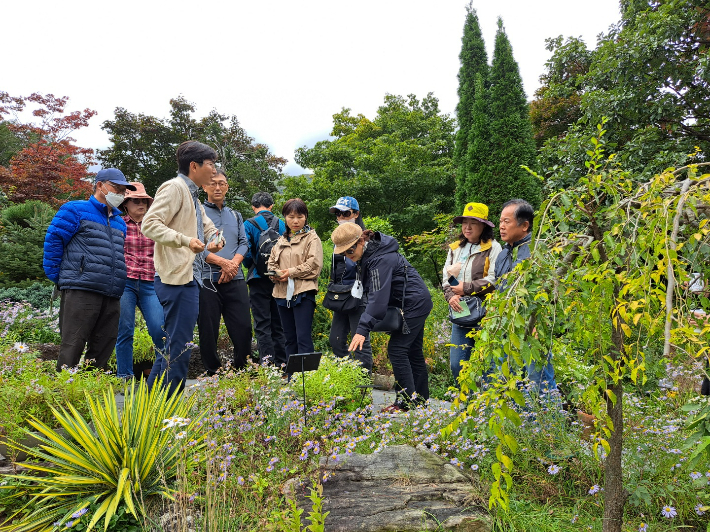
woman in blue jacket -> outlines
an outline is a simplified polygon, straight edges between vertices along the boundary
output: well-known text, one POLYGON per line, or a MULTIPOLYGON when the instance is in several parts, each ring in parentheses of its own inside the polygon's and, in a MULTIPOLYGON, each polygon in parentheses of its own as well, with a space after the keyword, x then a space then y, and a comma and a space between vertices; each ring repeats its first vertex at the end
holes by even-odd
POLYGON ((356 332, 349 347, 350 352, 361 349, 365 340, 385 317, 390 306, 401 309, 403 320, 402 327, 389 331, 388 356, 392 365, 396 381, 397 401, 383 411, 390 412, 405 411, 415 404, 422 403, 429 399, 428 374, 423 351, 423 339, 425 322, 433 307, 429 291, 420 275, 398 251, 399 245, 394 237, 368 230, 364 231, 355 224, 344 224, 336 228, 331 237, 335 245, 335 253, 344 254, 354 261, 360 261, 363 272, 363 280, 368 299, 365 310, 359 321, 356 332))

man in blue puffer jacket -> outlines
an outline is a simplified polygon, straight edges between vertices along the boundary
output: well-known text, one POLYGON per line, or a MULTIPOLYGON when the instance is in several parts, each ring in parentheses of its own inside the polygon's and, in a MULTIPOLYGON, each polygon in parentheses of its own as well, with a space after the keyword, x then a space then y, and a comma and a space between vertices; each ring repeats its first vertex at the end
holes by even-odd
POLYGON ((126 189, 135 190, 119 169, 110 168, 99 171, 96 177, 93 194, 88 201, 71 201, 61 207, 50 224, 45 238, 43 268, 48 278, 57 285, 61 293, 59 321, 61 344, 57 368, 77 366, 86 345, 86 360, 93 360, 96 367, 104 368, 116 343, 120 310, 120 301, 127 278, 124 254, 124 242, 127 227, 117 208, 122 203, 126 189))

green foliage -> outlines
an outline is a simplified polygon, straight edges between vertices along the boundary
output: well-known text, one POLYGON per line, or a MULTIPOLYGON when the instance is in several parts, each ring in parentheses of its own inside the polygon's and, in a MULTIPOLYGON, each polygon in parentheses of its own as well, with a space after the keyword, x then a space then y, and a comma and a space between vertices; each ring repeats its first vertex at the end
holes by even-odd
POLYGON ((270 153, 268 146, 256 143, 240 125, 237 117, 224 115, 215 110, 199 120, 194 118, 195 106, 181 96, 170 100, 170 118, 160 118, 140 113, 136 115, 121 107, 116 108, 114 120, 106 120, 101 127, 109 134, 112 146, 104 150, 98 150, 98 157, 104 166, 118 167, 144 184, 148 193, 153 195, 161 184, 177 175, 176 150, 180 143, 187 140, 196 140, 207 144, 216 149, 221 166, 225 169, 230 187, 226 199, 228 205, 241 212, 247 218, 253 215, 250 206, 251 196, 258 191, 276 192, 276 183, 281 177, 281 170, 287 161, 270 153))
POLYGON ((476 387, 476 376, 494 360, 504 360, 493 384, 468 404, 466 411, 448 430, 467 424, 469 415, 480 408, 489 407, 489 428, 497 443, 489 505, 508 507, 514 467, 513 457, 520 447, 515 431, 522 419, 516 410, 524 404, 524 397, 518 388, 523 366, 529 361, 544 362, 561 327, 565 332, 564 338, 583 364, 591 367, 592 376, 584 400, 597 418, 593 456, 605 459, 605 522, 613 523, 608 530, 620 530, 624 503, 622 457, 624 423, 628 414, 624 410, 625 382, 634 387, 645 383, 646 357, 649 341, 663 340, 667 318, 678 317, 670 325, 668 340, 678 352, 707 355, 707 342, 686 323, 685 293, 676 287, 673 308, 666 308, 667 274, 681 283, 688 280, 687 265, 680 255, 692 256, 710 233, 704 220, 693 224, 688 240, 672 240, 668 233, 676 215, 710 201, 708 191, 702 185, 710 176, 699 176, 693 167, 688 173, 687 192, 678 190, 677 175, 669 172, 658 175, 651 181, 637 188, 632 177, 604 157, 604 128, 599 125, 597 138, 593 138, 587 175, 579 180, 578 187, 560 192, 542 205, 537 221, 531 260, 523 261, 509 278, 506 294, 496 293, 489 301, 487 315, 462 386, 463 397, 476 387))
MULTIPOLYGON (((681 166, 697 146, 703 154, 710 153, 710 60, 707 51, 708 33, 707 8, 695 0, 680 0, 672 2, 625 1, 622 11, 622 20, 599 39, 597 48, 588 55, 578 40, 569 39, 567 43, 556 48, 548 65, 550 80, 543 80, 546 90, 538 104, 544 108, 552 108, 568 93, 570 98, 579 100, 579 111, 572 109, 578 104, 569 100, 570 117, 580 115, 565 137, 551 136, 540 153, 540 165, 546 178, 554 178, 546 187, 551 191, 574 184, 585 171, 584 164, 590 138, 594 137, 596 125, 604 118, 608 120, 607 148, 638 182, 649 180, 661 169, 681 166)), ((707 155, 697 155, 695 162, 707 161, 707 155)))
POLYGON ((380 217, 389 221, 396 236, 416 234, 432 228, 432 217, 439 212, 450 212, 453 207, 454 174, 452 161, 454 145, 454 120, 440 111, 437 99, 431 93, 421 100, 411 94, 407 98, 387 94, 373 121, 361 115, 353 116, 347 108, 334 115, 333 140, 318 141, 313 148, 302 147, 296 151, 296 160, 301 166, 315 170, 313 176, 290 177, 284 180, 280 198, 300 197, 309 205, 309 223, 322 233, 324 227, 332 227, 332 217, 328 210, 340 196, 350 195, 357 198, 363 215, 380 217))
POLYGON ((0 166, 7 167, 9 166, 11 159, 25 147, 26 143, 18 134, 8 127, 8 122, 4 121, 0 121, 0 166))
POLYGON ((405 248, 410 261, 421 275, 434 287, 441 288, 443 269, 447 254, 447 245, 454 240, 457 235, 458 228, 452 224, 453 215, 437 214, 434 219, 436 226, 433 230, 409 237, 407 240, 405 248))
POLYGON ((584 76, 588 73, 592 55, 581 38, 570 37, 565 40, 561 37, 546 39, 546 49, 553 54, 545 64, 546 71, 540 78, 541 86, 535 93, 535 98, 531 104, 530 112, 536 144, 539 149, 548 139, 564 137, 570 126, 582 116, 581 103, 584 76))
POLYGON ((8 288, 0 288, 0 301, 18 302, 26 302, 36 309, 45 309, 49 307, 49 303, 54 287, 52 283, 48 282, 35 282, 24 288, 15 286, 8 288))
POLYGON ((44 273, 42 265, 44 238, 48 227, 55 213, 52 207, 39 201, 33 200, 12 206, 3 209, 0 218, 1 227, 0 231, 0 283, 15 283, 29 279, 44 279, 44 273))
POLYGON ((456 110, 458 128, 454 154, 454 163, 456 167, 456 210, 462 210, 467 201, 466 194, 470 165, 467 161, 468 157, 470 133, 475 121, 475 102, 482 97, 481 92, 485 90, 485 84, 488 78, 488 58, 476 11, 469 2, 462 39, 462 47, 459 56, 461 64, 458 75, 459 84, 458 93, 459 100, 456 110))
POLYGON ((187 419, 194 399, 184 399, 181 393, 168 397, 168 389, 158 384, 149 392, 144 380, 127 387, 123 409, 119 414, 113 391, 110 387, 98 401, 87 395, 92 428, 78 410, 71 405, 53 411, 55 419, 67 433, 67 437, 57 434, 52 428, 37 420, 30 421, 30 425, 40 432, 41 448, 20 447, 34 457, 50 463, 47 465, 25 464, 30 470, 44 472, 47 476, 9 475, 23 484, 9 487, 17 494, 29 494, 33 499, 26 505, 33 510, 26 514, 21 511, 10 517, 11 525, 2 528, 16 532, 42 530, 55 521, 62 526, 72 520, 72 514, 90 506, 96 505, 87 527, 89 531, 103 518, 105 531, 119 508, 123 507, 137 519, 146 517, 145 501, 156 494, 172 499, 174 491, 164 482, 175 475, 178 461, 191 461, 190 454, 184 450, 184 438, 194 441, 193 452, 200 448, 199 419, 187 419))
MULTIPOLYGON (((329 353, 323 353, 319 367, 316 371, 306 373, 305 383, 306 395, 310 402, 317 401, 327 402, 335 398, 342 402, 342 407, 348 410, 353 410, 359 407, 361 399, 363 395, 362 390, 356 387, 370 384, 370 379, 366 370, 356 361, 348 357, 344 358, 338 358, 329 353)), ((301 393, 303 384, 300 378, 293 378, 291 382, 291 389, 296 394, 301 393)), ((371 397, 366 393, 362 405, 371 403, 371 397)))
MULTIPOLYGON (((15 341, 19 340, 26 343, 52 343, 59 344, 61 340, 58 328, 58 308, 37 311, 26 302, 10 302, 0 300, 0 313, 6 325, 2 332, 13 337, 15 341)), ((43 299, 39 298, 40 304, 43 299)))
MULTIPOLYGON (((97 396, 104 390, 119 382, 116 378, 103 372, 81 368, 77 371, 56 373, 56 362, 39 360, 36 355, 20 343, 13 347, 14 338, 10 333, 0 345, 0 404, 4 404, 4 411, 0 418, 0 435, 12 439, 20 439, 31 426, 29 422, 33 418, 53 427, 57 427, 51 410, 70 403, 84 416, 89 415, 89 407, 85 396, 97 396)), ((9 455, 14 457, 14 450, 9 450, 9 455)))

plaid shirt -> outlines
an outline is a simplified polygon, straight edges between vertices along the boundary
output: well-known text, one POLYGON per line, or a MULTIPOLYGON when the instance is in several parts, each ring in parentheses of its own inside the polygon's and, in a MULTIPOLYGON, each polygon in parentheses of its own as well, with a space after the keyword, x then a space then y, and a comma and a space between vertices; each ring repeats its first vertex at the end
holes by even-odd
POLYGON ((154 281, 155 274, 154 259, 154 242, 143 235, 141 231, 141 223, 137 223, 131 219, 128 215, 121 217, 125 220, 127 228, 127 234, 124 245, 125 261, 127 269, 127 277, 131 279, 135 279, 147 281, 154 281))

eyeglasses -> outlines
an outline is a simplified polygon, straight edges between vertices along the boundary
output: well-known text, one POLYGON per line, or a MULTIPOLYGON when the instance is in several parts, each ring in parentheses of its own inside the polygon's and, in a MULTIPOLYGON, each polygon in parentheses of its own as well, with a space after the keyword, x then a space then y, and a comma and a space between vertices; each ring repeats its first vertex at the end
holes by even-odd
POLYGON ((229 185, 228 184, 227 182, 213 182, 206 186, 208 186, 212 188, 225 188, 229 185))
POLYGON ((104 183, 111 186, 116 192, 116 193, 123 194, 127 191, 127 187, 123 185, 118 185, 110 181, 104 181, 104 183))
POLYGON ((346 211, 337 211, 335 215, 337 217, 335 218, 342 217, 346 217, 348 218, 352 216, 353 212, 352 210, 348 210, 346 211))
POLYGON ((346 250, 345 249, 345 254, 348 255, 353 255, 355 252, 358 245, 358 242, 356 242, 352 247, 346 250))
POLYGON ((135 204, 148 204, 149 202, 150 201, 146 198, 130 198, 129 201, 135 204))

